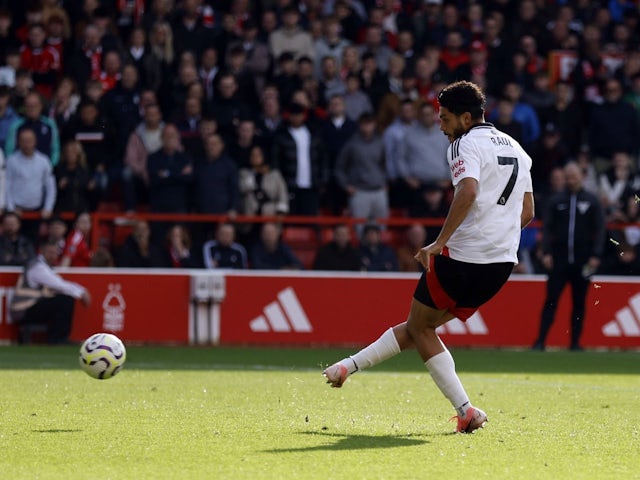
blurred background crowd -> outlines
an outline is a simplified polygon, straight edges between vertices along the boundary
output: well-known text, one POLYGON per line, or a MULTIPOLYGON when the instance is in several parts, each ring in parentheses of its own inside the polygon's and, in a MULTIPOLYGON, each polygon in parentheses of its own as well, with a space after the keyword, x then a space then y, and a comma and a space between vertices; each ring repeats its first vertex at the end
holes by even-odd
MULTIPOLYGON (((640 274, 640 230, 632 224, 638 220, 640 121, 640 4, 636 1, 596 1, 282 0, 0 0, 0 145, 2 149, 0 264, 17 266, 37 250, 38 237, 59 237, 61 264, 148 267, 314 268, 344 270, 411 270, 419 268, 409 254, 434 237, 438 229, 412 226, 395 233, 375 221, 391 217, 442 218, 453 195, 445 153, 449 142, 439 130, 436 94, 449 82, 465 79, 481 85, 488 97, 486 119, 519 141, 534 159, 532 175, 540 220, 549 196, 565 188, 564 167, 571 160, 581 165, 583 188, 599 196, 611 228, 601 273, 640 274), (233 221, 220 225, 133 222, 130 235, 121 244, 89 245, 90 213, 96 211, 224 214, 233 221), (313 231, 312 237, 277 223, 253 225, 233 222, 237 215, 326 215, 365 219, 355 230, 342 225, 313 231), (22 212, 39 212, 44 222, 23 221, 22 212), (291 246, 288 240, 314 247, 312 256, 291 246), (59 212, 78 213, 72 225, 60 220, 59 212)), ((539 231, 533 227, 523 232, 520 272, 539 273, 539 231)))

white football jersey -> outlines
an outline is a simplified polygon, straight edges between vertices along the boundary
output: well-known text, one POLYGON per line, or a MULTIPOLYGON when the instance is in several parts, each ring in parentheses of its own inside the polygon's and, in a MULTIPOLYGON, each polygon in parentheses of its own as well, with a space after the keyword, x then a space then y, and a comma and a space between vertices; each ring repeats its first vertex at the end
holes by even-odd
POLYGON ((454 188, 464 178, 470 177, 478 180, 478 191, 476 199, 466 218, 447 242, 450 257, 459 261, 482 264, 504 262, 512 262, 516 263, 521 231, 521 216, 525 192, 532 192, 532 182, 530 172, 533 160, 512 137, 498 130, 491 123, 482 123, 473 127, 450 145, 447 151, 447 160, 449 164, 454 188))

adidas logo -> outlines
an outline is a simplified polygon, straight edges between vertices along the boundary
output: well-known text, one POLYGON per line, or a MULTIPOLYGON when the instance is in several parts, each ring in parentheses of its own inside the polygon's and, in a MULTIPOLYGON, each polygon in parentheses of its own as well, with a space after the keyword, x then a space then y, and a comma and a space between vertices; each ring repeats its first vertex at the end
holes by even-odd
POLYGON ((478 310, 464 322, 456 318, 437 328, 436 331, 439 334, 462 335, 486 335, 490 332, 478 310))
POLYGON ((640 292, 629 299, 629 307, 625 307, 616 312, 615 319, 605 324, 602 328, 603 335, 607 337, 640 337, 640 292))
POLYGON ((277 294, 277 301, 268 304, 264 309, 264 314, 257 317, 250 321, 250 328, 252 332, 286 332, 309 333, 314 330, 301 304, 292 288, 288 287, 277 294))

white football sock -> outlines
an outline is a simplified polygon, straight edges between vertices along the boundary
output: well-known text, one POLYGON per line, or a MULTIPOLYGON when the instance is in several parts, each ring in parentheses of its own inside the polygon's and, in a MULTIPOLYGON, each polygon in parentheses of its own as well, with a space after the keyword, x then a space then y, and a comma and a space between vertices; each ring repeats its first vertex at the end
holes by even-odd
POLYGON ((339 362, 347 368, 349 374, 374 366, 398 354, 401 350, 392 328, 389 328, 375 341, 357 353, 351 356, 346 358, 339 362))
POLYGON ((467 410, 471 405, 469 399, 455 370, 455 362, 449 351, 445 349, 446 350, 430 358, 425 364, 434 382, 445 396, 451 403, 461 417, 464 418, 467 410))

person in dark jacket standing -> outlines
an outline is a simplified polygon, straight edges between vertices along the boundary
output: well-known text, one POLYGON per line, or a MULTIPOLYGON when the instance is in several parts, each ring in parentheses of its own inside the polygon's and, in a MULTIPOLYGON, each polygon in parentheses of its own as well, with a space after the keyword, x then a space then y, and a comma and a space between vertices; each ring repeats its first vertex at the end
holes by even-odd
POLYGON ((196 205, 196 211, 200 213, 213 214, 227 214, 234 217, 237 212, 239 201, 239 182, 238 169, 235 163, 225 152, 225 144, 220 134, 212 134, 203 139, 205 158, 200 160, 196 165, 195 185, 196 205))
POLYGON ((289 110, 289 116, 287 124, 282 126, 275 136, 273 141, 271 155, 272 167, 280 170, 287 184, 290 198, 290 215, 317 215, 319 211, 319 205, 320 191, 325 187, 327 179, 326 155, 321 136, 312 131, 306 124, 306 109, 301 105, 294 103, 289 110))
POLYGON ((571 339, 570 350, 581 350, 580 339, 584 320, 586 296, 591 276, 600 265, 600 258, 603 252, 605 236, 605 225, 603 209, 597 197, 583 189, 583 176, 580 168, 575 162, 570 162, 564 167, 567 185, 566 191, 557 194, 550 199, 544 219, 542 264, 548 270, 547 293, 541 316, 541 320, 538 338, 533 346, 533 350, 544 350, 547 335, 553 323, 559 299, 563 290, 567 283, 571 283, 572 293, 571 339))
POLYGON ((193 178, 193 168, 190 158, 183 152, 180 140, 180 133, 174 124, 167 124, 164 128, 162 134, 163 148, 149 156, 147 165, 150 182, 150 210, 154 212, 187 213, 189 206, 189 188, 193 178))

